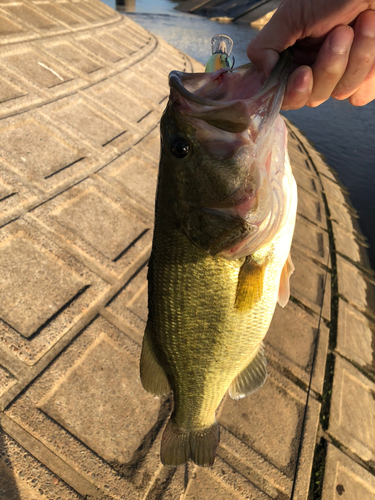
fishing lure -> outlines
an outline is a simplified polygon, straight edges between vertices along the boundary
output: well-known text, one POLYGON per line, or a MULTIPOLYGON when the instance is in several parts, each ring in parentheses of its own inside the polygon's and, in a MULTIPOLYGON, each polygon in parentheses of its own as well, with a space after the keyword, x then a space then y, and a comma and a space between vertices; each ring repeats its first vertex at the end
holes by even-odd
POLYGON ((205 68, 205 72, 214 72, 220 69, 233 69, 235 62, 234 56, 230 56, 233 46, 233 40, 229 36, 222 34, 218 34, 212 38, 211 42, 212 54, 208 60, 205 68))

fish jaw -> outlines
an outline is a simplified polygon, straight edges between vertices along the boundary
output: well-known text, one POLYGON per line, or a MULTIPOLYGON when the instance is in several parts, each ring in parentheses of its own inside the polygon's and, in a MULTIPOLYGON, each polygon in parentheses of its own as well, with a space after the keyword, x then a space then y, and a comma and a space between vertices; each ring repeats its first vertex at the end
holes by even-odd
POLYGON ((172 72, 170 76, 171 96, 162 124, 162 152, 160 175, 169 177, 171 192, 178 194, 170 207, 181 230, 205 251, 213 255, 218 253, 227 258, 236 258, 237 252, 230 252, 241 240, 247 239, 248 247, 255 251, 257 246, 249 244, 249 239, 262 243, 259 235, 263 234, 269 242, 269 225, 280 219, 272 213, 275 209, 272 173, 275 156, 273 145, 275 138, 275 125, 282 100, 289 71, 286 57, 262 86, 261 77, 250 64, 231 71, 219 70, 214 73, 192 74, 172 72), (170 145, 177 136, 188 144, 189 151, 186 157, 177 159, 171 154, 170 145), (211 238, 211 243, 204 232, 208 226, 214 226, 216 231, 211 238), (228 237, 228 221, 233 222, 233 238, 228 237), (223 223, 220 232, 220 219, 223 223))

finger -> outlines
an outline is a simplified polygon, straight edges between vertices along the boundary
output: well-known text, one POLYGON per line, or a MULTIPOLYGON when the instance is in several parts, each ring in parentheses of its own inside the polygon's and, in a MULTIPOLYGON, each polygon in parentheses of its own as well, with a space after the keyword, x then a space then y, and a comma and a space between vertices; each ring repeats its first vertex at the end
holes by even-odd
POLYGON ((327 37, 320 50, 316 61, 313 66, 313 75, 314 83, 311 96, 308 105, 313 107, 318 105, 325 101, 329 98, 345 71, 348 61, 350 48, 353 40, 354 34, 353 29, 347 26, 341 25, 331 31, 327 37))
POLYGON ((255 66, 257 70, 264 73, 267 78, 269 77, 272 71, 279 59, 279 52, 272 50, 268 49, 266 50, 262 50, 256 53, 261 55, 261 59, 256 58, 250 55, 248 50, 247 54, 250 60, 255 66))
POLYGON ((332 95, 335 99, 345 99, 352 95, 360 86, 367 76, 373 64, 375 57, 375 11, 365 11, 357 19, 354 29, 354 40, 350 52, 348 64, 345 73, 335 88, 332 95))
POLYGON ((293 110, 303 108, 309 100, 313 85, 313 78, 312 69, 308 66, 300 66, 291 74, 288 80, 282 107, 283 110, 293 110))
POLYGON ((291 46, 302 36, 302 28, 298 28, 298 23, 293 22, 288 14, 288 6, 281 4, 270 20, 253 40, 249 44, 247 48, 247 54, 249 58, 254 64, 259 71, 263 71, 268 78, 279 57, 279 53, 291 46))
POLYGON ((358 89, 349 99, 350 103, 355 106, 363 106, 375 99, 375 61, 370 71, 365 80, 358 89))

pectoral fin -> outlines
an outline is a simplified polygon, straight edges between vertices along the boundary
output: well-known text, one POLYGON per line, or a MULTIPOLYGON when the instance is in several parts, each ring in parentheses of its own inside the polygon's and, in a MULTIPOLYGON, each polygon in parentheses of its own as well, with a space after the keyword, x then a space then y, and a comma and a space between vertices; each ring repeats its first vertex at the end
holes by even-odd
POLYGON ((264 274, 267 263, 267 260, 261 264, 259 264, 252 260, 251 256, 248 256, 242 265, 239 273, 236 296, 235 303, 235 308, 241 311, 247 311, 257 302, 261 299, 263 292, 263 284, 264 274))
POLYGON ((284 308, 287 304, 289 300, 290 294, 290 275, 294 272, 295 268, 291 259, 290 253, 285 263, 281 273, 279 288, 278 301, 279 305, 284 308))
POLYGON ((231 398, 237 400, 247 396, 255 392, 264 385, 267 375, 267 363, 264 351, 264 346, 262 342, 259 347, 258 352, 246 368, 242 370, 232 382, 228 390, 231 398))
POLYGON ((148 392, 157 396, 161 396, 168 393, 170 390, 170 385, 166 374, 160 365, 154 353, 153 352, 149 337, 149 328, 147 325, 146 328, 143 339, 140 366, 140 375, 143 388, 148 392))

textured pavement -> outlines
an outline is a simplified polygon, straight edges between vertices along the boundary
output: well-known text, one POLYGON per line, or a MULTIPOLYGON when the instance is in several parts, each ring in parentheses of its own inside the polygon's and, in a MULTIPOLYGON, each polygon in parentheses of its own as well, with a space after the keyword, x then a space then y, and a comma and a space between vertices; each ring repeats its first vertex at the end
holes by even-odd
POLYGON ((138 364, 147 311, 146 267, 151 247, 154 201, 159 151, 159 120, 168 96, 167 76, 170 70, 201 71, 203 66, 96 0, 0 2, 0 9, 0 500, 148 499, 189 500, 274 499, 369 500, 375 498, 374 274, 368 267, 364 241, 349 199, 336 177, 305 137, 289 122, 289 152, 299 191, 298 217, 291 255, 296 268, 291 280, 292 299, 284 310, 278 307, 265 343, 269 375, 265 386, 255 394, 238 402, 225 398, 217 416, 221 427, 221 441, 214 467, 205 469, 193 467, 164 468, 159 461, 160 436, 171 409, 171 398, 156 399, 141 388, 138 364))

